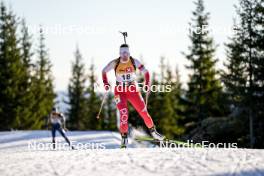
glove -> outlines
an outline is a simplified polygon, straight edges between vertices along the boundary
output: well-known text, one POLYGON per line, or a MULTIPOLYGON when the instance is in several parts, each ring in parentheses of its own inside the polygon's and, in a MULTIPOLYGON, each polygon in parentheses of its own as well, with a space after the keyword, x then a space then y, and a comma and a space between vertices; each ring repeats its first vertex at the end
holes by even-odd
POLYGON ((110 84, 108 82, 107 76, 105 71, 104 73, 103 71, 102 76, 102 77, 104 85, 105 90, 108 91, 110 88, 110 84))

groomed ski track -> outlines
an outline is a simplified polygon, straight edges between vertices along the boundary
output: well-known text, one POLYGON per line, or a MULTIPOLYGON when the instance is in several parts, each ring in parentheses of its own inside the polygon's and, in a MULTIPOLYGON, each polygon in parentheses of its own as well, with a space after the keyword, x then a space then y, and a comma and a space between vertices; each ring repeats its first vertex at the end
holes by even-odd
MULTIPOLYGON (((40 143, 49 143, 51 139, 49 131, 15 131, 11 132, 0 132, 0 176, 15 176, 19 175, 32 176, 40 175, 69 176, 120 176, 128 176, 132 175, 139 176, 157 176, 166 175, 170 176, 189 175, 191 176, 196 175, 214 175, 219 176, 230 175, 253 175, 259 176, 264 175, 264 150, 234 149, 192 148, 157 148, 147 142, 143 143, 139 143, 130 138, 129 149, 119 149, 120 137, 118 133, 107 131, 67 132, 68 137, 77 143, 83 143, 104 144, 105 149, 84 149, 76 150, 60 149, 56 151, 47 149, 41 150, 28 149, 28 141, 34 141, 40 143)), ((63 139, 59 136, 58 141, 63 144, 63 139)))

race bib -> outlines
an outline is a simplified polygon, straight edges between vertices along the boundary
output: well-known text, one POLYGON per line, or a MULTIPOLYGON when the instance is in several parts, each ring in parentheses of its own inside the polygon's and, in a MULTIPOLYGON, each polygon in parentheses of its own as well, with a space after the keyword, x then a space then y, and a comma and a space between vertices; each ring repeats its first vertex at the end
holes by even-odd
POLYGON ((118 74, 117 77, 116 76, 118 82, 131 82, 135 80, 135 73, 124 73, 122 74, 118 74))
POLYGON ((130 73, 126 74, 121 75, 123 81, 126 82, 132 81, 132 77, 130 73))

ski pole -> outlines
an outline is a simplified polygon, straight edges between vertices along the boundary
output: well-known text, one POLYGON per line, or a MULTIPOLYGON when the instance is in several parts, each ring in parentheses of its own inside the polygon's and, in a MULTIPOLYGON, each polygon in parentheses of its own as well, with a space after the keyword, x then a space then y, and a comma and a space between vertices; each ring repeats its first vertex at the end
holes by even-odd
POLYGON ((50 118, 51 117, 47 116, 46 121, 46 130, 48 134, 48 138, 50 138, 50 129, 49 131, 50 118))
POLYGON ((150 85, 148 85, 147 88, 145 98, 145 102, 147 108, 148 103, 148 99, 151 91, 150 89, 150 85))
POLYGON ((107 92, 106 92, 103 97, 103 99, 101 104, 100 109, 96 118, 99 119, 100 117, 101 112, 106 98, 107 92))
POLYGON ((149 92, 146 93, 145 102, 147 108, 148 102, 149 92))
POLYGON ((48 135, 47 135, 49 139, 50 137, 50 132, 48 128, 48 126, 46 130, 48 135))

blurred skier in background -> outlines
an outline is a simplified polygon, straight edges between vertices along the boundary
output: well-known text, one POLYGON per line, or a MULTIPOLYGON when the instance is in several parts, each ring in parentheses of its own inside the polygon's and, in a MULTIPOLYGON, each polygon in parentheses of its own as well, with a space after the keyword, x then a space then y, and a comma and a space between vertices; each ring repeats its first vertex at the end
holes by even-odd
POLYGON ((52 141, 53 149, 57 148, 56 147, 55 136, 56 138, 56 131, 58 131, 69 145, 73 150, 74 148, 71 144, 70 140, 68 138, 65 133, 65 131, 68 131, 66 127, 66 123, 65 118, 63 114, 59 112, 58 111, 56 107, 53 107, 53 108, 48 118, 48 125, 51 125, 52 141))

